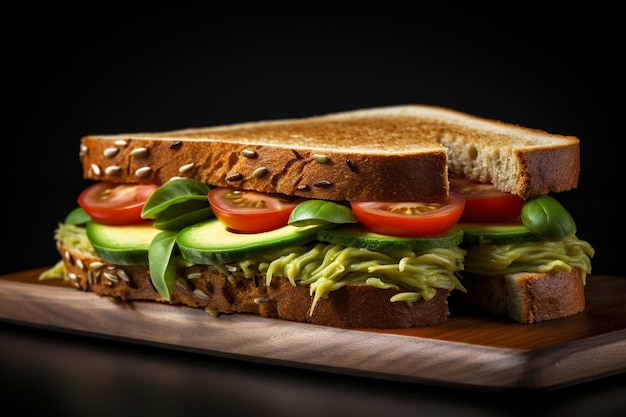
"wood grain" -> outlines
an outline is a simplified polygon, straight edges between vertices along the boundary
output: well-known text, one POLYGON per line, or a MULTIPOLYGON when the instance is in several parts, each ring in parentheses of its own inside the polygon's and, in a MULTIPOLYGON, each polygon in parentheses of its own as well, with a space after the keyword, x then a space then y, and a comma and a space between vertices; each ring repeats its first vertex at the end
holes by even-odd
POLYGON ((583 313, 564 319, 526 325, 471 312, 453 316, 444 324, 421 328, 390 330, 348 330, 258 317, 253 315, 222 315, 214 318, 200 309, 149 302, 121 302, 74 289, 52 281, 38 282, 39 269, 20 272, 0 277, 0 319, 16 323, 189 351, 254 361, 379 378, 489 389, 529 388, 534 389, 552 389, 626 371, 626 278, 606 276, 589 276, 586 289, 587 307, 583 313))

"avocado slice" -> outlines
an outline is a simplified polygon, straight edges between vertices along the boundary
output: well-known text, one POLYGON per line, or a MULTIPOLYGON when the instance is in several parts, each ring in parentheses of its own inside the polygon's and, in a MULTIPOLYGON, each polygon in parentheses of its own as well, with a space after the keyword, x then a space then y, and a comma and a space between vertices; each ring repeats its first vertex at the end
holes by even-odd
POLYGON ((344 226, 331 230, 323 230, 318 233, 318 240, 326 242, 348 246, 358 247, 376 251, 403 250, 421 250, 437 248, 443 248, 455 246, 461 243, 463 239, 463 232, 459 229, 455 227, 439 235, 428 237, 420 237, 410 238, 385 235, 374 233, 359 225, 344 226))
POLYGON ((463 232, 463 243, 468 244, 478 244, 480 243, 495 244, 520 243, 541 240, 536 236, 526 227, 520 223, 461 223, 456 224, 463 232))
POLYGON ((230 230, 215 218, 189 226, 180 231, 175 239, 183 259, 196 264, 223 264, 247 258, 291 246, 304 244, 316 240, 318 231, 329 226, 327 225, 312 225, 300 227, 288 225, 271 231, 259 233, 237 233, 230 230))
POLYGON ((152 221, 147 221, 139 224, 123 225, 104 225, 91 221, 86 224, 86 233, 92 245, 98 254, 104 261, 120 265, 147 265, 149 261, 148 255, 150 244, 155 236, 162 231, 152 226, 152 221))

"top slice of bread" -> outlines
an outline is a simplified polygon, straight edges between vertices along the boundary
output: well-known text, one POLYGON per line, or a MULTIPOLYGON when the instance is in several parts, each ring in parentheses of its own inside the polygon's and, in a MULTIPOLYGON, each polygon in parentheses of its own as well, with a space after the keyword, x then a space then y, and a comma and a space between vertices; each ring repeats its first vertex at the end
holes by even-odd
POLYGON ((227 186, 337 201, 407 201, 446 196, 448 191, 448 174, 494 183, 497 188, 523 197, 565 191, 577 187, 580 166, 579 141, 576 137, 551 134, 543 131, 476 117, 444 108, 422 105, 402 105, 350 111, 306 118, 263 121, 162 132, 86 136, 82 138, 80 155, 85 178, 128 183, 163 183, 174 177, 194 178, 214 186, 227 186))

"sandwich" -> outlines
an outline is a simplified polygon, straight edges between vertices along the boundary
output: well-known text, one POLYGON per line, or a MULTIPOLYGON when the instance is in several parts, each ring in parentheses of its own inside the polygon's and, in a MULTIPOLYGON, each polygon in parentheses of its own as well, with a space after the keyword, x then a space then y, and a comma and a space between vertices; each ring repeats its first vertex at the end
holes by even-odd
POLYGON ((345 328, 396 328, 435 325, 445 322, 458 305, 525 324, 561 318, 581 312, 585 309, 584 288, 594 252, 589 242, 578 239, 574 220, 553 195, 576 188, 580 168, 579 141, 576 137, 552 134, 433 106, 403 105, 347 111, 296 119, 281 119, 161 132, 83 136, 79 154, 84 178, 94 181, 77 198, 77 207, 60 223, 54 235, 61 258, 58 264, 41 275, 41 279, 62 278, 81 290, 129 301, 151 301, 202 308, 213 316, 238 313, 345 328))

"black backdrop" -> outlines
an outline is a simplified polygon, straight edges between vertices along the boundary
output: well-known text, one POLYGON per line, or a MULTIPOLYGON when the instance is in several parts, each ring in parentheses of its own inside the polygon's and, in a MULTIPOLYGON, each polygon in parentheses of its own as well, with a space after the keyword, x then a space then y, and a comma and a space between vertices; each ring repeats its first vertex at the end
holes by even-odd
POLYGON ((87 183, 82 179, 78 156, 80 136, 92 133, 117 133, 171 129, 273 118, 299 117, 365 107, 412 103, 436 104, 482 116, 581 138, 582 164, 578 189, 557 195, 577 220, 579 237, 591 242, 598 252, 593 262, 595 274, 623 274, 618 249, 625 230, 621 207, 617 200, 625 174, 617 150, 624 135, 621 128, 623 87, 616 11, 607 10, 559 11, 500 9, 482 10, 477 13, 451 6, 425 9, 417 2, 403 8, 389 3, 325 7, 322 2, 304 6, 247 6, 193 7, 175 6, 137 10, 91 8, 88 13, 76 8, 19 10, 4 16, 3 35, 4 94, 2 163, 4 247, 0 274, 54 264, 58 258, 52 237, 58 221, 75 205, 76 196, 87 183))

